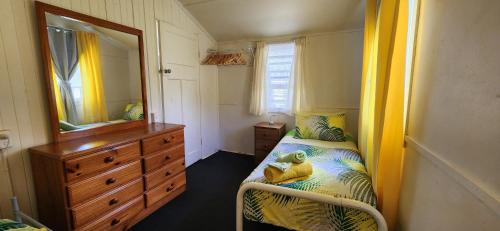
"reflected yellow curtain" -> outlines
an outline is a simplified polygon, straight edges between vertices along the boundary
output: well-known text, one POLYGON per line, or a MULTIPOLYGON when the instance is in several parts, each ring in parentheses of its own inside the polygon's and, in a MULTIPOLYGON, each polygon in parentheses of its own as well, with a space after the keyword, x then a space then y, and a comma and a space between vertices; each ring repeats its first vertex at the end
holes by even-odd
POLYGON ((367 6, 365 20, 365 34, 360 111, 359 143, 360 149, 366 162, 367 168, 372 177, 374 186, 378 197, 378 206, 385 218, 390 230, 395 230, 399 199, 403 152, 404 132, 404 101, 406 53, 408 25, 408 0, 381 0, 378 6, 376 0, 367 0, 367 6))
POLYGON ((82 83, 82 101, 83 107, 82 124, 86 124, 107 121, 108 117, 107 108, 105 99, 102 79, 100 49, 99 40, 97 34, 79 31, 77 34, 77 42, 80 68, 82 83))
POLYGON ((59 85, 57 81, 58 78, 55 69, 51 60, 49 60, 50 64, 49 65, 50 70, 49 70, 51 74, 53 83, 53 89, 55 97, 56 104, 56 108, 58 113, 58 119, 61 120, 67 121, 67 118, 65 109, 62 98, 60 92, 60 91, 59 85))

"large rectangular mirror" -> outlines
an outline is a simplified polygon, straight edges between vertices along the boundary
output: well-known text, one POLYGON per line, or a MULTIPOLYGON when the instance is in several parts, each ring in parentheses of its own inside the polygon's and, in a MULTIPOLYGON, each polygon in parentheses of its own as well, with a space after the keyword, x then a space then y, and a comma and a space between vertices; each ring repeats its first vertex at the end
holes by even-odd
POLYGON ((53 6, 37 2, 37 11, 42 49, 42 53, 44 60, 53 134, 56 141, 61 141, 147 124, 146 98, 144 88, 144 75, 142 31, 53 6))

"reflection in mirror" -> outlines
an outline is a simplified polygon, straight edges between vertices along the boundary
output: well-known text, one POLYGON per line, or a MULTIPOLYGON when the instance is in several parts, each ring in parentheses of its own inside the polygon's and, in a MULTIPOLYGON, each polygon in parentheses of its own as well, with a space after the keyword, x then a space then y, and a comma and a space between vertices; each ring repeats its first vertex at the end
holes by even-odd
POLYGON ((144 116, 143 112, 139 48, 137 36, 109 29, 67 17, 46 13, 47 29, 51 60, 50 61, 54 92, 61 132, 66 132, 91 128, 106 125, 136 120, 142 120, 144 116))

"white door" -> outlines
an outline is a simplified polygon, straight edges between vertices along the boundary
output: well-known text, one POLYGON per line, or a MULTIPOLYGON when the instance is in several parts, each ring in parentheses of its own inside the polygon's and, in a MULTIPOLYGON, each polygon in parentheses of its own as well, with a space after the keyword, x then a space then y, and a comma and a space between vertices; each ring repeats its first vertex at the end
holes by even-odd
POLYGON ((164 122, 169 123, 185 124, 185 145, 186 167, 201 159, 201 123, 200 106, 199 83, 199 71, 198 38, 195 34, 187 32, 159 20, 160 52, 160 56, 162 72, 162 82, 164 110, 164 122))

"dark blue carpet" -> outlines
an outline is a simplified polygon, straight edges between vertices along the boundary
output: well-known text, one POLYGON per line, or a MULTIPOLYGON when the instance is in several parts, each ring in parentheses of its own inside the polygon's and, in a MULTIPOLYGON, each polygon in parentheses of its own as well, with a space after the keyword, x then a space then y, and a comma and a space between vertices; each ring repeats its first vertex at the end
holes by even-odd
MULTIPOLYGON (((142 221, 134 226, 131 230, 136 231, 153 231, 157 230, 188 231, 197 231, 212 230, 216 231, 235 230, 235 224, 236 196, 240 184, 251 172, 256 167, 252 156, 241 155, 221 151, 204 160, 201 160, 187 168, 187 190, 178 197, 158 210, 142 221)), ((244 231, 264 231, 271 230, 275 231, 284 229, 269 225, 245 220, 244 227, 244 231)))

